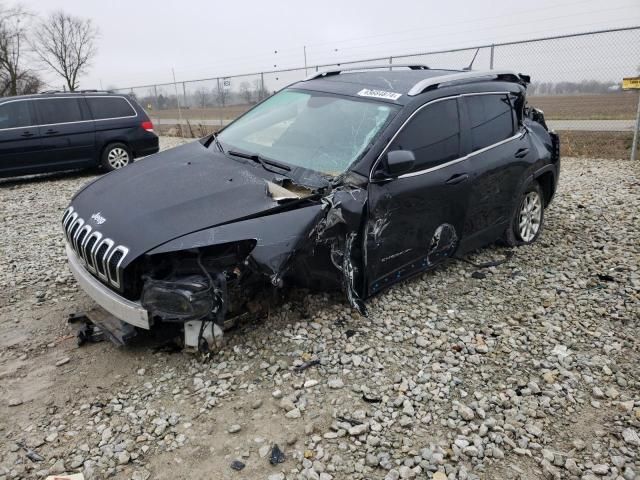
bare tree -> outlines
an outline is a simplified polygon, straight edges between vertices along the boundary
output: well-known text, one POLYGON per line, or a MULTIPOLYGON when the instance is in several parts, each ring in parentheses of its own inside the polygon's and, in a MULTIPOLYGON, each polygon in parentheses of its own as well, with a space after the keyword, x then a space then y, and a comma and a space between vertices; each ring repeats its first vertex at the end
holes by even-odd
POLYGON ((261 79, 256 79, 253 83, 256 101, 261 101, 268 97, 269 95, 268 91, 267 91, 266 87, 261 79))
POLYGON ((252 102, 253 96, 253 92, 252 92, 250 83, 248 81, 244 81, 240 84, 239 88, 239 92, 242 99, 243 98, 247 104, 251 104, 252 102))
POLYGON ((41 87, 43 83, 36 74, 23 66, 25 40, 31 15, 20 6, 6 9, 0 9, 0 95, 15 95, 29 93, 36 93, 41 87))
POLYGON ((209 93, 207 89, 203 87, 199 87, 194 93, 194 98, 197 106, 201 108, 202 108, 206 107, 209 101, 209 93))
POLYGON ((90 19, 84 19, 59 11, 51 14, 48 18, 41 22, 35 31, 32 46, 34 52, 43 64, 47 66, 63 77, 70 91, 75 91, 79 87, 78 77, 85 73, 96 53, 95 42, 99 32, 90 19))

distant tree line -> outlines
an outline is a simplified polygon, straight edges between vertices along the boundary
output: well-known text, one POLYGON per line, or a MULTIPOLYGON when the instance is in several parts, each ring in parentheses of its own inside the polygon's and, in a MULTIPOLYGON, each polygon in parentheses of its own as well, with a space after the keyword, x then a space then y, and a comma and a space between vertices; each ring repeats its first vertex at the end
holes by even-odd
POLYGON ((62 78, 66 89, 73 91, 79 88, 79 79, 87 70, 96 53, 95 43, 99 32, 90 20, 73 16, 61 11, 54 12, 42 18, 35 15, 19 4, 10 6, 0 3, 0 96, 7 96, 36 93, 46 87, 41 75, 51 73, 62 78))
POLYGON ((583 80, 579 82, 560 81, 562 82, 532 82, 528 89, 529 94, 538 95, 560 95, 583 94, 601 94, 615 92, 620 90, 620 83, 610 81, 606 82, 595 80, 583 80))
MULTIPOLYGON (((174 109, 178 107, 178 98, 182 108, 197 108, 220 107, 235 105, 253 105, 266 98, 271 94, 261 80, 257 79, 252 82, 244 81, 240 82, 236 89, 231 85, 225 87, 223 78, 216 82, 212 89, 202 85, 194 89, 187 87, 184 91, 180 82, 178 86, 178 97, 173 93, 166 93, 164 87, 152 88, 145 88, 144 94, 134 91, 118 90, 133 97, 144 106, 159 110, 174 109)), ((173 85, 168 88, 173 89, 173 85)))

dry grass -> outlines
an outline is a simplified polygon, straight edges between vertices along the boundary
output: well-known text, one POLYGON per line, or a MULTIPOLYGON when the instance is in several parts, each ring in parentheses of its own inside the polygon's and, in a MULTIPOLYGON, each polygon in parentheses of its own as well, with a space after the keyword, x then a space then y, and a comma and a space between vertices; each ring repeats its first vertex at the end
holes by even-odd
POLYGON ((559 131, 561 142, 561 157, 582 157, 616 159, 629 159, 633 137, 633 132, 611 132, 559 131))
POLYGON ((606 94, 530 96, 528 100, 531 105, 543 110, 547 119, 564 120, 580 119, 585 120, 597 119, 602 120, 613 120, 634 119, 636 114, 638 102, 638 93, 633 91, 606 94))

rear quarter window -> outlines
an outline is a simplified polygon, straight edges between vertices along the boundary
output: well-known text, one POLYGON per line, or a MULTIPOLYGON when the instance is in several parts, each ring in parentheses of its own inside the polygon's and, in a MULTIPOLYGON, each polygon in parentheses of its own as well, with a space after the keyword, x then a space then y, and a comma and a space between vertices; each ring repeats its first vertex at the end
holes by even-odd
POLYGON ((94 98, 90 97, 86 97, 86 100, 92 113, 94 119, 98 120, 103 119, 127 117, 131 117, 136 116, 136 112, 127 100, 121 97, 98 97, 94 98))

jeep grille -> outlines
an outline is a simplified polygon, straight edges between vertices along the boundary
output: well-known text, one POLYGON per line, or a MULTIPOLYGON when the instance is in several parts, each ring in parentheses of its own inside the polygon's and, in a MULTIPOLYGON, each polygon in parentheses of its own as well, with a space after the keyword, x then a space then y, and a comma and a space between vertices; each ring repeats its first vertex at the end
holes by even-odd
POLYGON ((103 236, 99 231, 95 230, 79 216, 72 206, 63 213, 62 224, 68 244, 72 248, 83 265, 89 272, 103 281, 121 291, 123 273, 122 264, 129 251, 127 247, 116 245, 114 241, 103 236))

